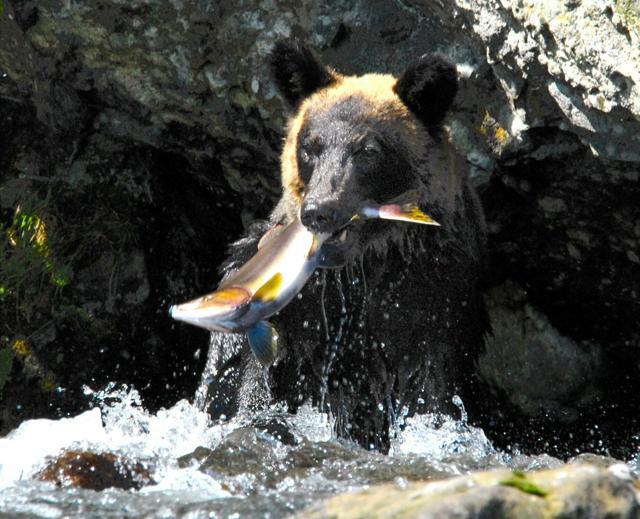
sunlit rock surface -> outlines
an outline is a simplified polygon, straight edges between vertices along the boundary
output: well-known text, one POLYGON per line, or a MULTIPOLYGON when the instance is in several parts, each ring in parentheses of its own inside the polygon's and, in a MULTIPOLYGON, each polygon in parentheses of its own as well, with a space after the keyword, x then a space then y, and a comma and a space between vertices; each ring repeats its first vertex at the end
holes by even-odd
POLYGON ((169 322, 167 305, 213 288, 225 247, 253 218, 267 214, 278 191, 277 165, 285 114, 266 71, 266 56, 275 39, 296 35, 309 43, 330 64, 350 74, 373 70, 399 72, 410 58, 435 49, 456 59, 464 80, 450 124, 457 145, 472 166, 488 219, 491 251, 490 289, 512 282, 524 297, 516 310, 493 292, 496 336, 480 366, 494 394, 495 422, 484 424, 487 434, 502 444, 565 455, 577 448, 631 456, 637 443, 640 367, 640 213, 640 130, 638 13, 633 2, 450 0, 299 2, 244 1, 221 4, 189 0, 158 3, 113 0, 81 2, 4 0, 0 24, 0 241, 0 382, 3 399, 0 430, 8 431, 28 416, 57 416, 83 408, 88 403, 80 388, 85 382, 100 387, 112 380, 136 384, 153 409, 193 395, 206 355, 207 334, 169 322), (571 363, 560 385, 556 369, 542 369, 559 361, 571 363), (5 230, 23 233, 15 246, 5 230))
POLYGON ((607 469, 589 465, 569 465, 554 470, 525 473, 504 470, 479 473, 432 483, 404 483, 392 485, 373 486, 359 492, 342 494, 311 510, 306 510, 297 517, 374 518, 372 517, 459 519, 486 517, 497 518, 550 518, 577 519, 585 517, 633 518, 640 514, 639 490, 636 482, 627 475, 623 466, 615 465, 607 469))

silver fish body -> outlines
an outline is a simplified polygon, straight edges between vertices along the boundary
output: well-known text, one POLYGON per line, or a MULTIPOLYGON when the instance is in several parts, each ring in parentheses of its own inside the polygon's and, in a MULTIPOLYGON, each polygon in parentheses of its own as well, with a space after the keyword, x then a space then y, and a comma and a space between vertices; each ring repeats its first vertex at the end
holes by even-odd
MULTIPOLYGON (((266 234, 258 245, 258 252, 239 269, 223 280, 216 291, 179 305, 170 307, 170 315, 175 319, 210 330, 230 333, 246 332, 252 352, 264 366, 269 366, 276 358, 278 346, 278 333, 266 320, 286 306, 303 287, 316 268, 332 266, 330 246, 323 253, 323 243, 329 238, 329 234, 313 234, 297 219, 282 229, 275 229, 266 234)), ((439 225, 426 215, 414 204, 391 204, 379 205, 372 203, 364 206, 352 219, 385 219, 432 225, 439 225)))
POLYGON ((320 246, 326 237, 314 235, 303 226, 300 221, 296 220, 266 242, 253 257, 238 270, 223 280, 215 292, 170 308, 171 317, 212 331, 239 332, 245 331, 261 320, 270 317, 288 304, 295 295, 299 292, 318 265, 320 257, 320 246))

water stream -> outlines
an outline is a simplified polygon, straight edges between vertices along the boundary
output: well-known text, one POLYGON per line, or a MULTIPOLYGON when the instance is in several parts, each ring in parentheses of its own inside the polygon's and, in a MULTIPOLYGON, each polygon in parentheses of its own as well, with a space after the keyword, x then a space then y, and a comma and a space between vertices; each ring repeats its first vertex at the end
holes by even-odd
MULTIPOLYGON (((238 517, 282 517, 299 511, 327 497, 381 482, 391 482, 402 487, 409 481, 442 479, 475 471, 503 467, 526 470, 561 466, 562 461, 547 455, 530 456, 495 449, 482 430, 468 424, 463 402, 457 395, 452 398, 460 412, 457 418, 435 414, 408 417, 388 402, 389 412, 393 414, 393 436, 388 456, 335 437, 333 418, 306 403, 293 415, 280 405, 272 406, 257 416, 240 414, 230 420, 212 420, 207 413, 207 386, 228 359, 215 356, 233 354, 231 347, 217 348, 213 344, 201 382, 192 402, 183 400, 154 414, 146 410, 135 388, 111 384, 98 391, 85 386, 86 397, 94 403, 93 409, 69 418, 27 420, 0 441, 0 518, 123 517, 173 518, 238 517), (113 488, 97 491, 72 486, 70 480, 40 481, 39 474, 55 459, 66 451, 116 454, 121 459, 144 468, 147 478, 142 488, 131 490, 113 488), (271 424, 269 431, 256 427, 256 423, 271 424)), ((335 340, 329 347, 323 372, 325 385, 347 315, 342 294, 342 318, 334 330, 335 340)), ((632 472, 639 473, 640 459, 628 463, 632 472)), ((212 339, 225 340, 224 334, 214 334, 212 339)))
POLYGON ((0 441, 0 517, 31 517, 54 518, 69 516, 88 517, 239 517, 243 516, 278 517, 300 510, 327 496, 387 480, 403 486, 409 480, 445 478, 475 470, 502 467, 525 469, 552 467, 562 463, 550 456, 527 456, 500 452, 493 448, 483 431, 466 424, 462 404, 458 402, 463 416, 457 420, 445 416, 429 415, 407 418, 403 429, 398 428, 389 456, 365 450, 353 444, 335 439, 327 416, 305 404, 294 416, 281 407, 271 407, 263 418, 280 422, 287 432, 280 439, 247 425, 248 421, 239 416, 228 422, 212 422, 202 410, 185 400, 155 414, 145 411, 136 389, 110 386, 101 392, 85 389, 97 406, 72 418, 28 420, 0 441), (100 492, 33 480, 49 459, 66 449, 112 452, 144 464, 149 470, 154 483, 139 490, 106 489, 100 492))

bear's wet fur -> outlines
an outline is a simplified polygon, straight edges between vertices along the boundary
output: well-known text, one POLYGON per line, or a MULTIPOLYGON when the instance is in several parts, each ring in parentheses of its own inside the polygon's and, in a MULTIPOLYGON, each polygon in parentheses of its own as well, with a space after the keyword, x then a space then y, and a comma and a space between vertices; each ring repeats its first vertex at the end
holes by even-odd
POLYGON ((388 450, 390 433, 399 418, 408 413, 436 411, 453 412, 452 396, 461 396, 472 418, 479 399, 476 365, 488 327, 480 286, 485 260, 485 229, 481 208, 468 179, 467 166, 451 146, 443 122, 457 91, 456 67, 441 54, 424 54, 398 78, 383 73, 346 77, 320 63, 311 52, 296 40, 277 43, 271 55, 271 68, 281 94, 292 111, 282 154, 283 196, 266 222, 257 222, 241 240, 232 245, 224 273, 237 269, 257 251, 257 242, 270 227, 299 217, 313 231, 334 233, 341 268, 317 270, 297 298, 270 320, 279 330, 282 345, 276 362, 266 373, 252 356, 243 334, 213 334, 208 366, 214 368, 209 394, 212 415, 252 412, 275 402, 285 402, 291 412, 307 400, 329 411, 336 421, 336 432, 365 446, 388 450), (350 224, 342 236, 344 225, 364 201, 386 202, 407 193, 415 193, 423 210, 442 225, 438 227, 376 220, 350 224))

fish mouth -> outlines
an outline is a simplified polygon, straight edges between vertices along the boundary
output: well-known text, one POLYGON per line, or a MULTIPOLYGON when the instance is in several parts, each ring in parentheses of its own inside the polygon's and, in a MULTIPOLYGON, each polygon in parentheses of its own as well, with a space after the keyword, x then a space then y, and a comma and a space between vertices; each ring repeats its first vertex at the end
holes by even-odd
POLYGON ((331 234, 331 235, 325 242, 325 244, 330 245, 336 249, 346 252, 353 248, 359 241, 359 236, 362 222, 356 221, 350 221, 344 224, 331 234))
POLYGON ((177 305, 172 305, 169 309, 169 314, 173 319, 213 331, 232 332, 236 331, 231 324, 247 312, 251 295, 245 288, 233 286, 177 305))
POLYGON ((322 246, 324 268, 340 268, 351 262, 360 254, 361 244, 361 236, 360 232, 363 222, 359 221, 351 221, 339 228, 330 235, 324 242, 322 246))
POLYGON ((354 229, 350 227, 348 228, 345 227, 341 230, 337 231, 328 238, 325 243, 330 244, 337 247, 343 248, 347 248, 354 243, 357 237, 354 229))

